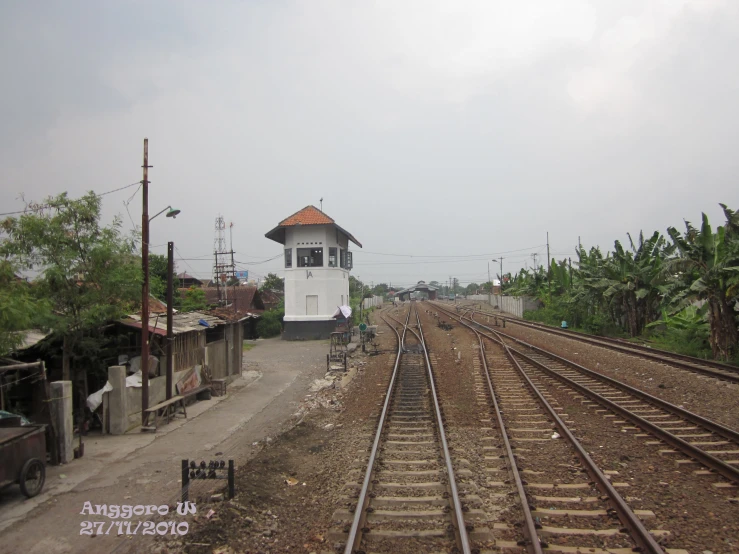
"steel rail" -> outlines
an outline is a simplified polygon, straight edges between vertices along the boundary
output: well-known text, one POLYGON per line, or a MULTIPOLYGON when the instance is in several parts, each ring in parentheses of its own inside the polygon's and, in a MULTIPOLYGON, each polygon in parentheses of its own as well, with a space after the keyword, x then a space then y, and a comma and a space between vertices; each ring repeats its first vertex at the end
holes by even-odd
POLYGON ((725 380, 730 382, 739 383, 739 368, 711 360, 704 360, 700 358, 674 353, 637 344, 628 343, 607 337, 591 336, 575 331, 562 331, 556 328, 487 312, 478 311, 479 314, 489 315, 528 328, 533 329, 593 345, 671 365, 687 370, 704 374, 719 379, 725 380))
MULTIPOLYGON (((518 350, 510 349, 517 355, 561 381, 585 394, 606 408, 627 418, 641 428, 649 432, 734 483, 739 483, 739 469, 731 465, 643 418, 586 387, 575 382, 518 350)), ((471 320, 475 324, 497 335, 505 337, 533 350, 537 353, 631 394, 687 421, 696 424, 729 440, 739 443, 739 432, 707 419, 635 388, 591 370, 571 361, 521 340, 471 320)), ((494 339, 488 336, 492 340, 503 342, 501 338, 494 339)), ((460 316, 459 322, 466 325, 460 316)))
POLYGON ((608 399, 586 387, 568 378, 537 360, 515 349, 510 348, 513 353, 531 364, 592 399, 602 406, 628 419, 642 429, 647 431, 669 444, 677 448, 690 457, 700 462, 732 482, 739 483, 739 469, 732 466, 677 436, 608 399))
MULTIPOLYGON (((632 531, 631 535, 641 552, 648 552, 654 554, 664 554, 664 551, 638 517, 631 509, 623 498, 613 486, 610 481, 586 451, 526 373, 515 358, 510 348, 502 339, 488 335, 484 333, 479 334, 501 345, 504 349, 509 359, 514 365, 531 390, 538 398, 541 404, 551 416, 557 427, 575 449, 579 458, 596 485, 608 498, 622 523, 632 531)), ((476 331, 460 317, 459 321, 471 330, 476 331)))
POLYGON ((398 352, 378 424, 365 475, 354 516, 343 554, 352 554, 359 546, 362 536, 360 532, 360 527, 366 516, 366 509, 369 502, 368 492, 383 432, 392 395, 395 385, 403 349, 402 342, 405 335, 410 314, 409 310, 402 336, 394 326, 390 325, 384 317, 382 319, 396 334, 398 341, 398 352))
POLYGON ((463 554, 471 554, 468 535, 464 518, 464 512, 460 500, 450 454, 446 437, 432 369, 427 350, 419 315, 416 309, 416 318, 419 332, 417 333, 411 328, 411 332, 418 337, 421 344, 426 364, 439 434, 440 441, 442 446, 448 477, 449 486, 453 502, 455 526, 457 534, 457 538, 463 554))
POLYGON ((739 443, 739 432, 733 429, 699 415, 617 380, 585 367, 577 363, 500 331, 494 330, 478 322, 473 322, 478 326, 500 335, 536 352, 583 373, 590 377, 604 382, 618 389, 629 393, 666 411, 713 432, 729 440, 739 443))
POLYGON ((480 334, 477 330, 472 329, 477 335, 479 342, 486 380, 505 447, 507 457, 508 457, 510 470, 513 475, 524 515, 524 535, 528 540, 527 551, 531 554, 543 554, 542 547, 536 531, 536 526, 530 508, 527 497, 509 438, 507 434, 505 424, 496 397, 490 376, 490 372, 487 363, 485 346, 480 334))

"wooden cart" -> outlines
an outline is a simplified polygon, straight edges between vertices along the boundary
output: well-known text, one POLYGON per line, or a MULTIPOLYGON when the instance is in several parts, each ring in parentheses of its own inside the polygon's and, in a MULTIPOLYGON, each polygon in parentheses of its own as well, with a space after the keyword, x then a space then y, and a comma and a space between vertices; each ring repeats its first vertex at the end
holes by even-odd
POLYGON ((0 489, 12 484, 18 483, 23 494, 30 498, 40 493, 45 483, 46 447, 45 425, 25 425, 27 426, 0 427, 0 489))

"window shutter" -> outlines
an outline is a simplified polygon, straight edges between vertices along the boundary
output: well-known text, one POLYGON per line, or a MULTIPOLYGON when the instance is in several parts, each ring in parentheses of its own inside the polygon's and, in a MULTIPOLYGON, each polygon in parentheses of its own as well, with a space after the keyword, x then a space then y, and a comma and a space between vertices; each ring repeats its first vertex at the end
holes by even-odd
POLYGON ((347 265, 347 269, 351 270, 353 267, 353 254, 351 251, 347 251, 346 256, 347 256, 346 261, 347 265))

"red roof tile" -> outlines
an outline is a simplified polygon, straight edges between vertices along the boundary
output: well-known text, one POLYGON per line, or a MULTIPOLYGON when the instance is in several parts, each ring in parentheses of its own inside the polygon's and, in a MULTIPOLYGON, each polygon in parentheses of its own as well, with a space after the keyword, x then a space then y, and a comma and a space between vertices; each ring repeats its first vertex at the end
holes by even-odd
POLYGON ((293 214, 279 223, 281 227, 287 226, 304 225, 317 225, 332 224, 336 222, 333 219, 329 217, 314 206, 310 205, 293 214))

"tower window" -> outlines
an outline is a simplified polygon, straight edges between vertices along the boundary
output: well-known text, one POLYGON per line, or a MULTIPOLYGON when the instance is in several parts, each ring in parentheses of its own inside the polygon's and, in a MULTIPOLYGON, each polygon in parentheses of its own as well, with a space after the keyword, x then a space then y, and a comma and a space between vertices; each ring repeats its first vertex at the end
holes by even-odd
POLYGON ((323 248, 298 248, 297 251, 298 263, 298 267, 323 267, 323 248))

